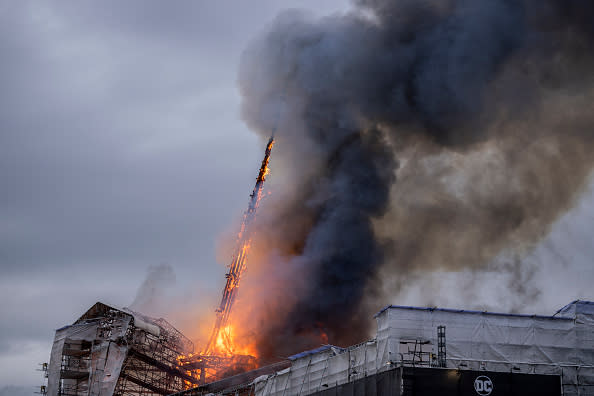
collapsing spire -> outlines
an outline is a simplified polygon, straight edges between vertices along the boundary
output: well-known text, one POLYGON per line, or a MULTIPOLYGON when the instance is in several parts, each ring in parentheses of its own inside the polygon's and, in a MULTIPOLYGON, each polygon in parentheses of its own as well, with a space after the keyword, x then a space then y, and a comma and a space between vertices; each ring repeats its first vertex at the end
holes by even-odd
POLYGON ((241 277, 242 272, 245 270, 250 247, 252 234, 249 226, 255 217, 262 195, 264 181, 269 172, 269 164, 271 151, 274 144, 274 137, 271 137, 268 141, 255 186, 251 195, 248 208, 244 213, 243 219, 237 241, 236 247, 230 267, 229 271, 226 275, 227 281, 225 286, 220 304, 216 311, 216 320, 208 343, 204 354, 217 354, 217 352, 222 352, 232 353, 233 349, 230 338, 221 334, 221 330, 226 328, 233 305, 236 298, 241 277))

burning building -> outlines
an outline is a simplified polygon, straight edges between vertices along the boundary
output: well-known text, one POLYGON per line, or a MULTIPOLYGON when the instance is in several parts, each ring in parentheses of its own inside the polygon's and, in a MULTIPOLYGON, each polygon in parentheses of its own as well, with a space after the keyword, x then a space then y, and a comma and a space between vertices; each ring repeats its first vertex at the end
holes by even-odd
MULTIPOLYGON (((263 365, 257 354, 239 350, 231 316, 254 234, 251 228, 261 199, 274 139, 267 143, 264 159, 241 228, 211 335, 204 349, 195 354, 192 342, 163 319, 154 319, 128 309, 120 309, 101 303, 95 304, 73 324, 57 329, 49 363, 47 394, 51 396, 173 395, 182 396, 229 395, 279 396, 300 395, 387 395, 391 396, 456 395, 594 395, 594 302, 574 301, 551 316, 527 315, 389 305, 375 315, 377 330, 375 338, 346 348, 326 344, 326 337, 319 337, 320 347, 283 358, 278 356, 274 364, 263 365)), ((348 337, 363 337, 351 332, 348 337)))
MULTIPOLYGON (((205 349, 195 354, 193 343, 163 319, 154 319, 128 309, 119 309, 99 302, 92 307, 73 324, 57 329, 49 363, 47 395, 55 396, 165 395, 256 368, 256 357, 237 350, 230 316, 238 291, 242 273, 246 269, 252 234, 251 226, 263 194, 263 185, 269 172, 269 162, 274 139, 270 138, 267 144, 264 157, 236 242, 236 247, 226 278, 226 282, 211 335, 205 349)), ((268 368, 261 369, 258 373, 269 373, 271 369, 281 367, 277 364, 268 368)))
POLYGON ((181 396, 230 395, 272 396, 277 395, 388 395, 392 396, 427 395, 552 395, 581 396, 594 395, 594 302, 577 300, 567 305, 551 316, 531 315, 389 305, 376 314, 377 332, 374 338, 346 348, 328 345, 293 355, 274 364, 226 377, 210 377, 206 384, 200 376, 206 365, 230 366, 230 360, 214 362, 214 356, 187 358, 192 352, 193 344, 163 319, 153 319, 127 309, 118 309, 102 303, 95 304, 73 324, 57 330, 48 371, 49 379, 47 394, 53 396, 172 395, 181 396))
MULTIPOLYGON (((370 314, 380 302, 396 300, 404 285, 420 275, 438 271, 501 271, 513 278, 510 295, 522 304, 539 294, 529 291, 531 271, 523 266, 523 258, 539 243, 555 221, 574 205, 594 170, 593 55, 593 2, 574 0, 502 1, 481 0, 423 1, 357 0, 352 12, 319 19, 296 11, 283 13, 243 53, 239 75, 243 117, 249 127, 266 139, 275 131, 281 177, 266 212, 256 216, 273 141, 269 140, 264 161, 239 233, 213 329, 205 348, 196 355, 172 345, 179 358, 144 359, 163 384, 141 390, 147 394, 176 390, 186 395, 227 394, 286 395, 321 394, 480 394, 593 395, 593 303, 576 301, 550 317, 391 306, 377 314, 377 337, 345 349, 324 344, 353 345, 369 335, 370 314), (251 277, 242 277, 250 256, 251 277), (250 343, 237 334, 239 330, 251 335, 250 343), (265 366, 276 360, 279 366, 265 366)), ((98 372, 94 360, 79 375, 62 366, 72 348, 61 345, 60 337, 77 341, 74 328, 59 330, 52 360, 53 393, 59 377, 63 388, 76 386, 93 391, 94 378, 113 377, 102 383, 139 382, 137 364, 125 364, 137 351, 127 334, 141 334, 168 343, 148 330, 154 320, 119 322, 106 341, 119 354, 111 371, 98 372)), ((94 335, 76 350, 95 351, 94 335)))
POLYGON ((213 383, 175 394, 176 396, 231 395, 279 396, 300 395, 376 395, 397 396, 452 395, 539 395, 594 395, 594 302, 577 300, 567 305, 551 316, 496 313, 476 311, 402 306, 387 306, 375 315, 377 322, 377 333, 375 338, 347 348, 326 345, 288 357, 291 366, 270 374, 258 372, 213 383), (248 383, 240 382, 252 377, 248 383))
POLYGON ((345 394, 352 395, 420 396, 429 395, 568 395, 594 395, 594 302, 574 301, 551 316, 527 315, 389 305, 376 314, 377 332, 374 338, 346 348, 326 344, 285 358, 277 357, 274 364, 263 365, 256 354, 238 352, 231 315, 254 234, 251 229, 261 197, 274 141, 271 137, 267 145, 263 162, 242 225, 212 332, 206 347, 196 354, 192 342, 163 319, 154 319, 128 309, 120 309, 101 303, 95 304, 73 324, 57 329, 48 370, 49 380, 47 394, 51 396, 174 395, 178 396, 239 395, 269 396, 310 395, 328 396, 345 394))

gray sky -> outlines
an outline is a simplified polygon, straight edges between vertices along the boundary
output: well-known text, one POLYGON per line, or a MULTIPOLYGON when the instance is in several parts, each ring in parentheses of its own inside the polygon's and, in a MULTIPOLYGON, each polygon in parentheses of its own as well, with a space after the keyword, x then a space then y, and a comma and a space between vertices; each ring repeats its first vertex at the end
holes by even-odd
MULTIPOLYGON (((97 300, 119 305, 131 304, 151 265, 170 264, 177 280, 172 296, 213 308, 222 286, 225 268, 217 263, 217 246, 222 236, 229 234, 246 205, 265 145, 245 127, 239 116, 239 96, 236 86, 237 67, 242 48, 286 7, 306 8, 322 15, 347 8, 347 0, 235 1, 141 1, 65 1, 54 3, 23 1, 0 1, 0 87, 0 289, 0 395, 17 395, 9 385, 23 386, 26 394, 42 381, 35 365, 48 360, 54 329, 72 322, 97 300)), ((565 216, 530 258, 542 267, 534 278, 546 288, 540 304, 529 308, 546 312, 578 296, 593 299, 592 239, 594 219, 594 190, 590 187, 574 211, 565 216)), ((423 303, 413 289, 401 303, 423 303)), ((465 302, 453 295, 444 301, 454 305, 465 302)), ((191 314, 187 322, 173 324, 183 329, 192 321, 191 314)))
POLYGON ((150 265, 169 264, 175 272, 176 286, 190 300, 200 294, 219 296, 225 268, 216 262, 216 247, 221 235, 229 232, 247 204, 263 152, 263 143, 240 121, 236 83, 239 58, 248 41, 264 28, 285 7, 307 8, 323 15, 345 7, 346 1, 291 0, 283 2, 260 0, 256 1, 183 1, 173 2, 143 1, 67 1, 52 3, 28 1, 0 1, 0 85, 0 217, 0 296, 5 303, 0 306, 0 395, 15 393, 2 387, 15 384, 31 390, 42 380, 35 365, 48 360, 54 329, 73 321, 98 299, 118 305, 130 305, 150 265))

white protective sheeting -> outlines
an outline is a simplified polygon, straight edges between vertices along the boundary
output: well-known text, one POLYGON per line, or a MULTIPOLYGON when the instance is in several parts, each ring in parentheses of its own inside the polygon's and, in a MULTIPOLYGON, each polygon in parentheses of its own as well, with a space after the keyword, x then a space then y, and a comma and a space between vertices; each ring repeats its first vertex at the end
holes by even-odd
POLYGON ((143 315, 128 308, 126 306, 120 310, 133 316, 134 320, 133 322, 136 327, 147 332, 148 333, 153 335, 159 337, 161 333, 160 327, 154 324, 150 323, 147 318, 143 315))
POLYGON ((60 391, 60 379, 62 382, 62 392, 80 395, 100 395, 111 396, 115 389, 122 365, 127 355, 127 346, 118 345, 115 341, 124 335, 131 321, 131 317, 123 317, 118 319, 111 324, 109 333, 103 333, 99 322, 79 323, 57 330, 52 348, 48 370, 48 396, 58 396, 60 391), (76 350, 83 341, 91 344, 90 351, 76 350))
POLYGON ((446 328, 448 366, 457 367, 457 361, 467 360, 472 361, 544 363, 578 363, 588 360, 587 355, 592 353, 594 345, 585 345, 577 341, 578 334, 574 320, 567 318, 549 318, 525 316, 514 316, 494 315, 489 313, 461 312, 438 310, 413 309, 402 307, 389 307, 378 316, 378 339, 380 343, 388 342, 391 361, 400 361, 399 357, 394 355, 401 340, 417 340, 437 345, 437 327, 443 324, 446 328))
POLYGON ((329 346, 324 347, 313 351, 302 353, 290 358, 293 362, 290 368, 278 372, 266 378, 259 378, 255 383, 256 395, 262 396, 293 395, 306 395, 375 374, 383 368, 377 365, 380 361, 376 340, 370 341, 345 349, 329 346))
POLYGON ((93 348, 91 385, 90 383, 91 392, 88 395, 105 395, 109 396, 113 395, 124 361, 127 357, 128 349, 127 345, 119 345, 115 340, 124 336, 130 322, 130 318, 122 318, 119 326, 116 326, 109 339, 103 340, 97 347, 93 348))
POLYGON ((386 307, 376 315, 378 330, 374 340, 342 350, 328 347, 296 355, 290 368, 254 382, 257 396, 271 396, 306 395, 365 377, 397 366, 412 364, 404 357, 402 346, 412 343, 421 347, 423 352, 437 354, 437 326, 446 326, 446 367, 462 369, 561 375, 564 395, 594 395, 594 302, 576 301, 563 308, 553 316, 519 315, 457 310, 394 306, 386 307))
POLYGON ((579 394, 584 395, 594 395, 593 379, 594 375, 594 304, 586 301, 576 301, 563 308, 554 316, 505 315, 483 312, 392 306, 386 308, 377 315, 378 329, 378 345, 385 344, 389 352, 383 363, 393 362, 399 363, 398 344, 404 340, 416 339, 422 342, 429 342, 437 353, 437 326, 444 325, 446 329, 447 366, 451 368, 543 374, 561 374, 565 395, 579 394))
POLYGON ((73 340, 79 341, 84 340, 91 340, 95 338, 97 325, 93 324, 76 324, 71 326, 67 326, 57 330, 55 336, 50 356, 50 360, 48 368, 48 396, 57 396, 59 391, 60 381, 60 375, 62 368, 64 344, 65 344, 67 338, 73 340))

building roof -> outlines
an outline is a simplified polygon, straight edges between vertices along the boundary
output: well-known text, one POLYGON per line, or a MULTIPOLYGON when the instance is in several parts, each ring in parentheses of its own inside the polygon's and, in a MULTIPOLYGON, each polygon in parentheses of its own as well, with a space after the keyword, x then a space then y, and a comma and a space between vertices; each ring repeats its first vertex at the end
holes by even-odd
POLYGON ((504 313, 484 311, 458 309, 431 307, 399 306, 401 305, 389 305, 383 308, 373 316, 376 318, 384 313, 387 309, 398 309, 424 311, 432 311, 454 313, 474 314, 494 316, 513 317, 530 318, 550 320, 573 320, 575 316, 571 313, 590 313, 594 312, 594 302, 579 300, 575 300, 561 309, 551 316, 531 314, 524 314, 504 313), (562 315, 567 312, 570 315, 562 315), (584 308, 584 306, 588 307, 589 309, 584 308))
POLYGON ((292 361, 308 356, 312 355, 329 350, 333 348, 342 349, 342 348, 330 345, 323 345, 323 346, 313 349, 301 352, 294 355, 288 357, 289 360, 292 361))
POLYGON ((578 299, 568 304, 557 311, 553 316, 558 317, 566 317, 575 318, 577 314, 594 315, 594 302, 591 301, 581 300, 578 299))

